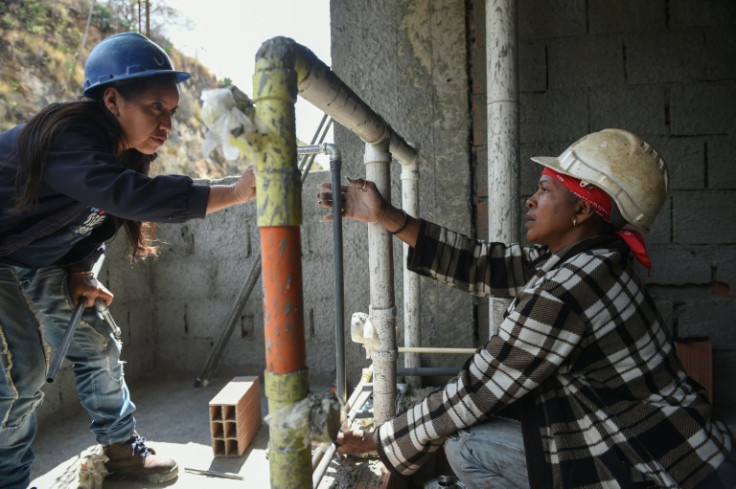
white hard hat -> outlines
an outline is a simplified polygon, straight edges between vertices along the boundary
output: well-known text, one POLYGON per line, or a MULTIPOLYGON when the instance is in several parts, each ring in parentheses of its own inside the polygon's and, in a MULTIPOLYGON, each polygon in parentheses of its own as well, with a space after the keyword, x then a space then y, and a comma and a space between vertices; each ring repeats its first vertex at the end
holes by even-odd
POLYGON ((569 147, 558 157, 531 157, 535 162, 598 187, 608 194, 616 204, 623 218, 631 224, 648 232, 664 202, 668 187, 668 177, 667 166, 657 151, 637 135, 621 129, 606 129, 584 136, 569 147))

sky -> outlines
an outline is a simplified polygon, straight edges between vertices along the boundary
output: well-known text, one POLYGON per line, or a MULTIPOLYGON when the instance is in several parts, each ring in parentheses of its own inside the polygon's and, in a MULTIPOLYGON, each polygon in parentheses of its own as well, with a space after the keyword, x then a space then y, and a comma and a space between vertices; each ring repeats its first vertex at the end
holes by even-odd
MULTIPOLYGON (((252 82, 255 56, 262 43, 276 36, 289 37, 308 48, 327 65, 331 67, 330 48, 330 29, 329 0, 162 0, 164 4, 179 11, 191 24, 191 30, 173 24, 164 28, 166 35, 180 52, 197 59, 220 79, 230 78, 233 84, 251 97, 253 93, 252 82)), ((304 99, 298 98, 296 105, 296 132, 300 141, 310 142, 324 114, 304 99)), ((330 142, 330 135, 325 142, 330 142)))

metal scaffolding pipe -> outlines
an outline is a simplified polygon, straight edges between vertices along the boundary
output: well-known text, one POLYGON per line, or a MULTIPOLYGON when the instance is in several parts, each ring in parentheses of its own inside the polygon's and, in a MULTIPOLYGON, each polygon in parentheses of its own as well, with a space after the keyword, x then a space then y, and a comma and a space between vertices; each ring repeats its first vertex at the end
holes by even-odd
MULTIPOLYGON (((486 0, 486 62, 487 72, 488 182, 489 236, 490 241, 513 242, 520 240, 520 229, 518 149, 519 143, 519 118, 517 60, 517 0, 486 0)), ((507 300, 490 298, 489 323, 489 336, 496 333, 508 304, 507 300)))

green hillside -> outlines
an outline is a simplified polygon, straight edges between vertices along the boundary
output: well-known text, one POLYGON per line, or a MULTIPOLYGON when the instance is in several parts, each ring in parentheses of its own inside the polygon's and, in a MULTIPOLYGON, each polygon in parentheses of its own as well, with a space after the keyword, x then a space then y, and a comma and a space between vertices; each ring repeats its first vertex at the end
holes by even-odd
MULTIPOLYGON (((52 102, 72 100, 80 96, 82 91, 84 62, 91 48, 102 39, 118 32, 137 30, 137 1, 119 0, 108 3, 85 0, 0 0, 0 130, 5 130, 28 119, 39 109, 52 102)), ((222 85, 210 71, 196 60, 185 56, 172 47, 170 42, 151 29, 150 37, 167 51, 177 69, 193 73, 191 79, 181 85, 181 97, 174 130, 169 141, 160 151, 155 168, 155 173, 181 173, 196 177, 220 177, 242 173, 237 162, 226 162, 217 152, 210 155, 212 161, 205 160, 200 149, 206 129, 202 121, 200 95, 202 91, 222 85)), ((162 14, 176 15, 173 10, 162 14)))

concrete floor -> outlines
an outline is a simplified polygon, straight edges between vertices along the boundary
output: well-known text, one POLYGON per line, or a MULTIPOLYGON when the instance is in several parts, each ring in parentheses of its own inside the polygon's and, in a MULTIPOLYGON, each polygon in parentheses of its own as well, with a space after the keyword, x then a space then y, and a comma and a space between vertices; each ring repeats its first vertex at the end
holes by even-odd
MULTIPOLYGON (((137 407, 136 415, 138 432, 157 453, 175 459, 179 466, 179 477, 171 483, 155 485, 108 480, 104 481, 104 489, 142 489, 148 487, 165 487, 211 489, 249 488, 269 488, 269 466, 266 456, 269 428, 264 424, 256 435, 243 456, 235 458, 213 457, 209 424, 209 402, 230 379, 213 379, 208 387, 193 388, 193 377, 174 378, 130 385, 131 395, 137 407), (243 481, 189 473, 185 468, 231 473, 243 476, 243 481)), ((42 424, 33 447, 36 457, 32 470, 33 485, 40 489, 76 489, 82 452, 95 446, 95 441, 89 430, 89 417, 80 407, 80 412, 67 418, 42 424)), ((342 462, 337 458, 332 461, 319 486, 320 489, 347 487, 339 481, 342 462)), ((380 487, 380 471, 374 462, 366 462, 360 472, 369 479, 375 479, 375 483, 359 484, 360 487, 380 487)), ((266 400, 262 395, 262 416, 267 414, 266 400)))

